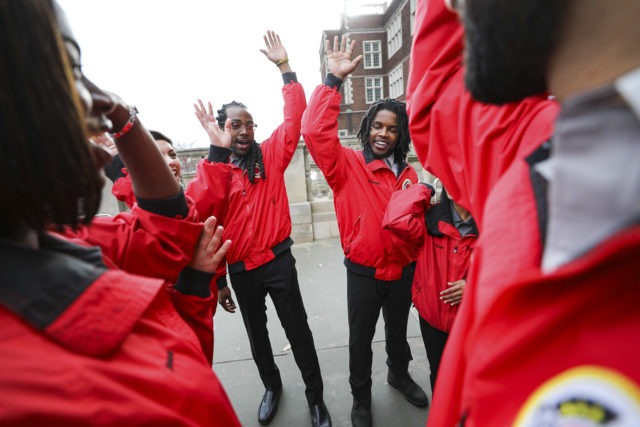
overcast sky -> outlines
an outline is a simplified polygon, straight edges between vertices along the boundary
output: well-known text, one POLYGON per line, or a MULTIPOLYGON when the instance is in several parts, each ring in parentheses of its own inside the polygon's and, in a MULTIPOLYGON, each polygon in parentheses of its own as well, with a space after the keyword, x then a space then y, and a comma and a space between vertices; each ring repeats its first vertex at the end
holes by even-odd
MULTIPOLYGON (((315 86, 320 83, 319 54, 323 30, 338 29, 345 0, 128 0, 58 0, 65 11, 81 47, 85 74, 102 88, 114 92, 139 108, 141 121, 150 129, 159 130, 181 145, 208 146, 208 140, 193 113, 193 103, 199 98, 212 101, 214 108, 234 99, 247 105, 257 124, 256 138, 259 142, 265 139, 282 120, 282 81, 279 71, 259 50, 264 47, 263 35, 268 30, 276 30, 287 50, 291 66, 306 90, 307 100, 315 86)), ((374 2, 363 0, 347 0, 347 12, 351 13, 357 4, 374 2)))

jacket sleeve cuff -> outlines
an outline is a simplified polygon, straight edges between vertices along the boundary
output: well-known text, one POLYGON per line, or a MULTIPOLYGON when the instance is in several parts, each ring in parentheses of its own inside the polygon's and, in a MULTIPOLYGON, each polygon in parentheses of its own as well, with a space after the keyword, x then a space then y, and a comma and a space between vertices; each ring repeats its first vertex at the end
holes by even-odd
POLYGON ((217 289, 219 290, 224 288, 228 286, 226 276, 225 274, 217 279, 217 289))
POLYGON ((338 91, 340 90, 343 80, 339 78, 331 73, 328 73, 325 78, 324 83, 324 85, 334 88, 338 91))
POLYGON ((298 82, 296 73, 294 72, 286 72, 282 74, 283 82, 285 85, 290 83, 294 83, 298 82))
POLYGON ((187 266, 180 273, 174 288, 182 294, 191 295, 203 298, 209 297, 211 292, 209 285, 215 273, 209 273, 194 269, 187 266))
POLYGON ((208 157, 209 162, 227 163, 228 159, 232 152, 230 148, 215 146, 216 145, 210 145, 208 157))
POLYGON ((161 200, 147 200, 136 197, 139 207, 145 210, 153 213, 171 218, 175 218, 178 216, 185 218, 189 215, 189 208, 182 188, 181 187, 179 194, 170 198, 161 200))
POLYGON ((434 187, 429 184, 424 182, 420 182, 420 184, 424 185, 430 192, 430 197, 432 197, 434 196, 436 192, 434 187))
POLYGON ((124 173, 122 170, 125 166, 120 157, 117 153, 112 159, 110 163, 104 167, 104 171, 106 176, 113 182, 122 177, 126 175, 124 173))

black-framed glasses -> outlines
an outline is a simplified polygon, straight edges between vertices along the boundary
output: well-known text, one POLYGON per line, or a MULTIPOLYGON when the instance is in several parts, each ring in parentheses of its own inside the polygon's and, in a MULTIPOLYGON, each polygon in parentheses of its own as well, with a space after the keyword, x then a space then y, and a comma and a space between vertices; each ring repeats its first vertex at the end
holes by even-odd
POLYGON ((254 130, 257 126, 258 125, 253 122, 249 121, 249 122, 244 123, 240 121, 232 121, 231 124, 231 128, 236 131, 237 131, 244 127, 249 132, 254 130))

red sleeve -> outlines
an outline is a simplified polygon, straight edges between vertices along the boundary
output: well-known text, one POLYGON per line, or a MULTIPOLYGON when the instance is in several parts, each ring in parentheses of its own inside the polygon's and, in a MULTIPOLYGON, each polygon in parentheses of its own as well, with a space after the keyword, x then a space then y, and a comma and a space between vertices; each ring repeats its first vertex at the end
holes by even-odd
POLYGON ((206 159, 198 163, 195 176, 185 190, 185 194, 194 200, 199 217, 202 221, 211 216, 215 216, 219 224, 224 225, 229 205, 228 199, 231 185, 232 175, 232 167, 229 163, 213 162, 206 159))
POLYGON ((135 205, 130 212, 123 212, 114 217, 96 217, 90 225, 79 229, 75 233, 68 230, 64 233, 67 238, 80 239, 88 244, 100 247, 104 255, 117 267, 128 272, 145 276, 161 278, 171 283, 175 282, 178 275, 191 259, 197 241, 202 231, 203 225, 197 221, 197 216, 193 201, 187 198, 190 210, 187 218, 171 218, 146 211, 135 205))
POLYGON ((266 163, 276 166, 280 172, 284 173, 290 163, 301 136, 301 119, 306 107, 306 96, 302 85, 296 81, 283 85, 282 91, 284 102, 283 112, 284 120, 274 131, 268 139, 261 144, 263 148, 263 154, 270 158, 265 160, 266 163))
POLYGON ((322 172, 329 185, 334 191, 338 190, 339 185, 346 182, 345 176, 349 170, 346 157, 338 136, 338 116, 340 112, 341 96, 337 90, 321 83, 312 94, 308 106, 302 118, 302 133, 310 154, 318 167, 322 172))
POLYGON ((117 179, 113 184, 112 189, 112 193, 118 200, 122 201, 131 209, 136 201, 136 198, 134 193, 131 179, 126 169, 122 169, 125 175, 117 179))
POLYGON ((169 286, 167 289, 168 294, 176 310, 195 333, 199 340, 203 351, 209 363, 213 363, 213 350, 214 346, 213 325, 213 308, 215 304, 213 293, 207 298, 203 298, 191 295, 184 294, 169 286))
POLYGON ((424 0, 418 2, 407 93, 407 101, 412 137, 418 157, 426 169, 441 179, 450 196, 471 212, 480 227, 482 227, 484 205, 490 190, 495 183, 515 160, 521 159, 551 137, 555 118, 560 107, 545 95, 530 97, 520 102, 499 106, 487 105, 474 101, 464 87, 462 62, 462 29, 456 14, 447 10, 442 0, 424 0))
POLYGON ((384 215, 382 223, 383 228, 389 230, 399 238, 408 242, 415 248, 421 248, 423 244, 426 232, 425 213, 428 209, 430 205, 430 200, 433 195, 432 189, 424 185, 414 185, 404 190, 395 191, 392 195, 384 215))

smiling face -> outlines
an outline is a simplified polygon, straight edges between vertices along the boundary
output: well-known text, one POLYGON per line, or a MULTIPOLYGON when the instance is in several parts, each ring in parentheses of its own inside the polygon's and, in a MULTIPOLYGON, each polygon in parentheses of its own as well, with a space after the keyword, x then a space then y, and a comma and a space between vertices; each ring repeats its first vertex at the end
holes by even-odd
POLYGON ((399 135, 398 122, 396 113, 388 110, 380 110, 375 115, 370 128, 368 141, 375 158, 381 159, 389 156, 394 150, 398 141, 399 135))
POLYGON ((180 182, 181 174, 181 165, 176 152, 171 144, 167 141, 162 139, 157 139, 156 143, 164 159, 177 181, 180 182))
POLYGON ((254 140, 254 123, 251 114, 244 108, 237 106, 229 106, 226 111, 227 117, 231 122, 231 127, 232 137, 231 148, 235 156, 240 157, 246 157, 251 147, 251 144, 254 140))

